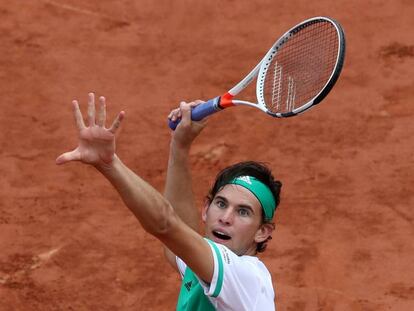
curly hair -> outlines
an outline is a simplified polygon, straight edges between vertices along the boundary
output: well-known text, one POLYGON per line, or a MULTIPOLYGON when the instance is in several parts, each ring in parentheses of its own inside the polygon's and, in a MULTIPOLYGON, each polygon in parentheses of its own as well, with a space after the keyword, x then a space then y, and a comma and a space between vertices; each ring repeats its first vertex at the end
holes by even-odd
MULTIPOLYGON (((280 203, 280 193, 282 185, 280 181, 275 179, 270 169, 264 163, 253 161, 246 161, 237 163, 226 168, 219 172, 214 183, 207 196, 207 200, 210 204, 219 190, 234 179, 240 176, 251 176, 256 178, 263 183, 268 186, 274 197, 275 201, 275 212, 280 203)), ((270 235, 266 240, 257 244, 256 249, 257 252, 262 252, 266 249, 268 241, 272 239, 270 235)), ((268 223, 273 224, 271 220, 266 220, 264 213, 262 210, 262 224, 268 223)))

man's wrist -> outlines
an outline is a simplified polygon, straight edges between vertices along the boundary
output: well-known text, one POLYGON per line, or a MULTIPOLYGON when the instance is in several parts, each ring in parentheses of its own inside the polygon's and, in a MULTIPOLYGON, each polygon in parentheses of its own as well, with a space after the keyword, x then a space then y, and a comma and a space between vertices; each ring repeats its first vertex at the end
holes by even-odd
POLYGON ((174 139, 172 139, 171 144, 170 146, 173 151, 181 153, 189 153, 191 147, 191 143, 185 143, 179 142, 174 139))
POLYGON ((95 168, 103 174, 106 175, 110 175, 115 171, 117 167, 121 162, 117 155, 115 154, 114 153, 112 160, 108 162, 101 161, 99 164, 95 165, 95 168))

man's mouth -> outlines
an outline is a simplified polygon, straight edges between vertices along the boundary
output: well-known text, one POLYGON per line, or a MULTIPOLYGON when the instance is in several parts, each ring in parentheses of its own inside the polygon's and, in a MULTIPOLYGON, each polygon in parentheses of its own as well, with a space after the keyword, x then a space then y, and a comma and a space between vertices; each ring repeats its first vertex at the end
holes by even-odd
POLYGON ((212 232, 214 236, 222 240, 230 240, 231 238, 230 236, 222 232, 217 230, 213 230, 212 232))

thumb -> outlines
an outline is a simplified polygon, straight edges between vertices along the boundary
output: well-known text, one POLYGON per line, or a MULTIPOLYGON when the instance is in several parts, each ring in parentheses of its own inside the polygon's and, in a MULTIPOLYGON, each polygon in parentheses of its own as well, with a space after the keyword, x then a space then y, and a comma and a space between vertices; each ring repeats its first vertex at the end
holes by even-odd
POLYGON ((191 121, 191 106, 188 104, 184 102, 181 102, 180 104, 180 108, 182 115, 181 122, 185 122, 185 124, 189 124, 191 121))
POLYGON ((56 160, 56 164, 59 165, 67 163, 67 162, 80 160, 80 155, 76 148, 75 150, 61 154, 56 160))

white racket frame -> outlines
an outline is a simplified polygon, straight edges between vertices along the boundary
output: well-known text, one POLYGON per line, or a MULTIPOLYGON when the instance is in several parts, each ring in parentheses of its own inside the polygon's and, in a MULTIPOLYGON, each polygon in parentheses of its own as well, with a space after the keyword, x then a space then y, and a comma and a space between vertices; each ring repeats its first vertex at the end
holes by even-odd
POLYGON ((248 101, 233 99, 232 102, 235 105, 245 105, 257 108, 275 117, 284 117, 294 115, 303 112, 313 106, 316 98, 318 98, 325 89, 332 79, 337 70, 337 66, 342 66, 341 56, 344 52, 340 48, 345 45, 340 40, 344 40, 343 33, 337 22, 330 18, 321 16, 317 16, 306 20, 293 27, 278 39, 262 59, 250 73, 235 86, 227 92, 234 97, 244 89, 257 77, 256 91, 257 103, 253 103, 248 101), (267 109, 264 100, 264 83, 266 74, 270 63, 277 53, 278 49, 290 39, 299 28, 311 23, 318 22, 320 21, 325 21, 331 23, 335 28, 337 32, 338 41, 338 48, 334 70, 332 71, 331 75, 324 86, 317 95, 305 104, 293 109, 291 112, 283 113, 274 113, 267 109))

